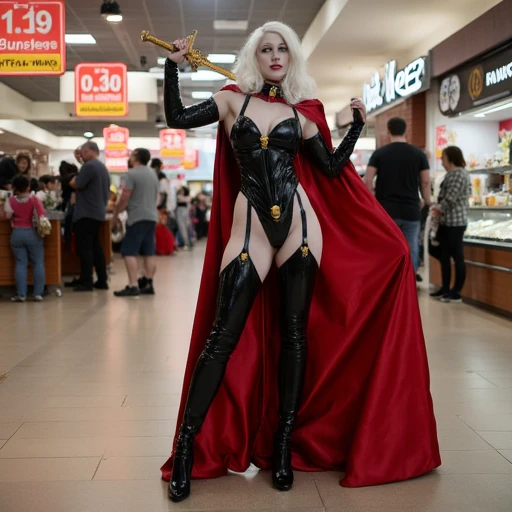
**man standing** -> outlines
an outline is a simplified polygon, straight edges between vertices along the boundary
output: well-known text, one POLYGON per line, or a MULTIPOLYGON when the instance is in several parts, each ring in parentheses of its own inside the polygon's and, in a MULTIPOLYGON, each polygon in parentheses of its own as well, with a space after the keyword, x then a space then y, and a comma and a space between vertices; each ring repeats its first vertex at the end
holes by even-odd
POLYGON ((409 245, 414 268, 416 273, 419 265, 419 238, 421 213, 421 207, 418 191, 421 190, 421 194, 427 206, 431 205, 431 198, 429 164, 426 156, 422 150, 407 143, 405 135, 407 126, 405 120, 397 117, 389 120, 388 129, 390 144, 376 150, 371 157, 366 172, 365 182, 370 192, 374 191, 374 179, 376 175, 375 194, 376 198, 402 231, 409 245))
POLYGON ((99 148, 95 142, 89 141, 80 148, 80 157, 84 163, 79 172, 70 182, 70 186, 76 190, 76 203, 73 218, 77 252, 80 262, 81 271, 79 280, 75 284, 74 291, 81 292, 91 291, 95 289, 108 290, 106 265, 103 251, 100 243, 99 234, 101 223, 105 221, 106 209, 109 197, 110 179, 109 172, 105 166, 99 159, 99 148), (97 281, 93 284, 93 266, 97 275, 97 281))
POLYGON ((155 254, 155 231, 158 218, 157 209, 157 203, 159 195, 159 182, 155 171, 147 166, 151 158, 150 152, 146 149, 138 148, 133 151, 130 157, 131 168, 126 175, 123 193, 114 211, 114 222, 117 222, 118 214, 127 209, 128 217, 126 233, 121 246, 121 253, 124 259, 128 275, 129 283, 122 291, 113 292, 116 297, 137 297, 141 294, 154 294, 153 278, 156 271, 155 254), (145 273, 144 278, 138 281, 137 277, 138 273, 137 255, 143 255, 145 273), (139 289, 139 282, 145 286, 139 289))

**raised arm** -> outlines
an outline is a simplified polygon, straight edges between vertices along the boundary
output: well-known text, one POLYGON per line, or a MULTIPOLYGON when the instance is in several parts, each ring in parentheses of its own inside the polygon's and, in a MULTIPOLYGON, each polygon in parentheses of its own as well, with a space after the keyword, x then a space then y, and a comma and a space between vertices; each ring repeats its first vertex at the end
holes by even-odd
POLYGON ((221 101, 216 95, 203 102, 185 108, 181 99, 180 93, 178 63, 182 62, 187 51, 187 39, 174 41, 174 44, 183 50, 169 54, 165 64, 164 95, 164 107, 167 125, 172 128, 190 129, 214 123, 224 118, 227 108, 221 94, 221 101))
POLYGON ((305 139, 303 147, 305 153, 315 166, 325 174, 331 177, 339 176, 343 168, 348 162, 363 128, 365 123, 365 112, 364 105, 358 100, 352 102, 354 116, 354 120, 343 140, 337 148, 331 152, 327 146, 316 126, 309 128, 305 127, 305 136, 310 137, 305 139), (316 134, 310 135, 316 128, 316 134))

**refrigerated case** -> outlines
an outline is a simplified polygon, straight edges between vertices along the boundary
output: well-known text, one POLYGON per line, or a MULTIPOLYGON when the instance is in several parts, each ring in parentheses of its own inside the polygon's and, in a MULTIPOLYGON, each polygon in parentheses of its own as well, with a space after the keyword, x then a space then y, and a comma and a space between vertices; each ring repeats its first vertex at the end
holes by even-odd
MULTIPOLYGON (((462 294, 465 300, 489 307, 507 315, 512 315, 512 166, 480 169, 471 171, 472 193, 468 215, 468 225, 464 238, 464 253, 467 275, 466 282, 462 294)), ((430 283, 441 285, 440 265, 436 260, 431 259, 430 283)))

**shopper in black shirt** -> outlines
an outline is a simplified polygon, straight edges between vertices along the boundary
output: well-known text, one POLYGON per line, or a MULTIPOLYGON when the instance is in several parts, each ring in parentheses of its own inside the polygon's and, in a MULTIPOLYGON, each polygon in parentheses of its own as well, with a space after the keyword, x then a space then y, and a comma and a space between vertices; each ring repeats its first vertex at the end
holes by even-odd
POLYGON ((419 250, 420 214, 421 208, 419 196, 419 189, 427 207, 431 204, 429 164, 426 156, 422 150, 407 143, 405 135, 407 126, 405 120, 397 117, 388 121, 388 131, 391 143, 376 150, 370 159, 365 179, 366 184, 370 191, 374 192, 374 180, 376 176, 375 194, 376 198, 402 231, 409 244, 412 260, 416 271, 419 265, 419 250))

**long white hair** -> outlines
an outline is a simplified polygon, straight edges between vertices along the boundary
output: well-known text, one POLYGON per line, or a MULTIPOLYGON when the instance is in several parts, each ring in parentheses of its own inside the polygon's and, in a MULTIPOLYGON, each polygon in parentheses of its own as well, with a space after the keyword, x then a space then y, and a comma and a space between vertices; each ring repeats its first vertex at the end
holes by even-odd
POLYGON ((307 64, 302 52, 300 40, 295 31, 286 24, 276 21, 269 21, 251 33, 245 42, 239 54, 233 70, 236 75, 238 87, 246 94, 251 94, 260 92, 264 84, 264 79, 259 68, 256 55, 261 40, 265 33, 271 32, 279 34, 285 42, 288 48, 290 58, 288 71, 281 84, 283 97, 290 104, 295 104, 308 99, 314 99, 316 95, 316 85, 314 80, 307 71, 307 64))

